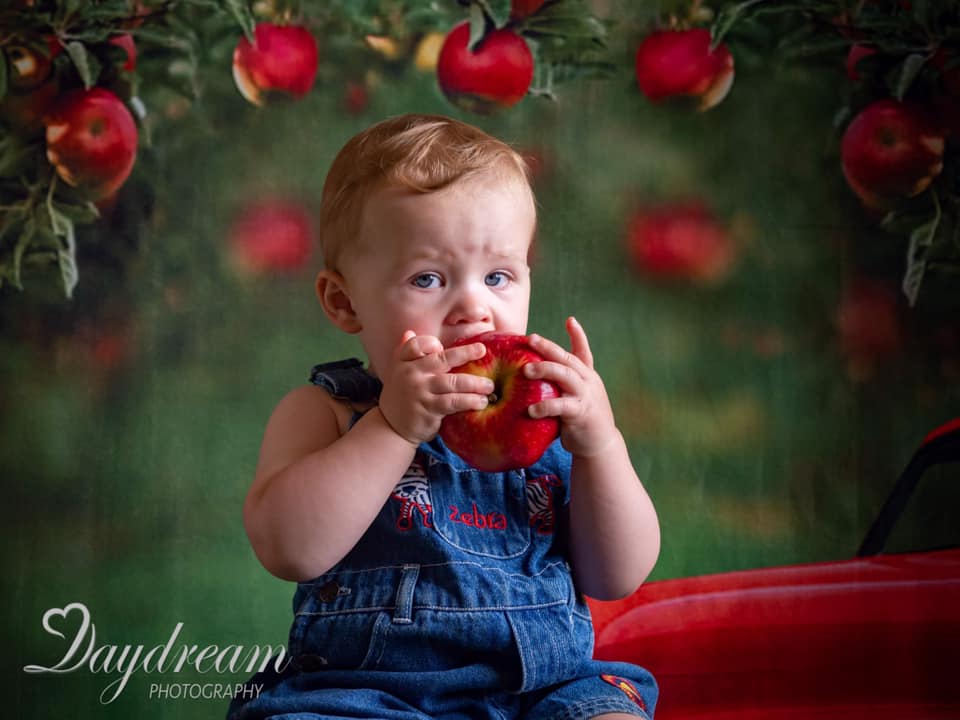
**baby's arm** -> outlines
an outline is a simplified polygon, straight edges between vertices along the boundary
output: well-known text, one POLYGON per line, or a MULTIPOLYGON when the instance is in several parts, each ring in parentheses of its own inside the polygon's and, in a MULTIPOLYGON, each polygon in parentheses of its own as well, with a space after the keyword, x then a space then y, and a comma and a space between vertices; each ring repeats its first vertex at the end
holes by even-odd
POLYGON ((572 456, 570 511, 571 561, 578 586, 586 595, 599 599, 617 599, 630 594, 646 579, 656 562, 660 545, 659 525, 655 509, 633 467, 623 438, 616 426, 607 394, 600 377, 593 368, 593 360, 585 332, 575 319, 569 318, 566 326, 571 338, 571 353, 541 336, 531 336, 531 345, 544 356, 545 362, 528 364, 525 369, 528 376, 552 380, 561 387, 562 396, 530 406, 531 416, 558 416, 561 420, 561 440, 572 456))
POLYGON ((291 391, 277 406, 265 431, 255 478, 244 504, 244 525, 256 555, 267 570, 284 580, 303 581, 324 573, 345 555, 365 532, 412 461, 418 443, 434 437, 445 414, 485 405, 489 379, 449 373, 449 368, 482 356, 485 350, 481 343, 445 351, 435 338, 406 334, 382 380, 384 384, 380 406, 371 409, 346 434, 340 435, 335 401, 321 389, 308 386, 291 391))

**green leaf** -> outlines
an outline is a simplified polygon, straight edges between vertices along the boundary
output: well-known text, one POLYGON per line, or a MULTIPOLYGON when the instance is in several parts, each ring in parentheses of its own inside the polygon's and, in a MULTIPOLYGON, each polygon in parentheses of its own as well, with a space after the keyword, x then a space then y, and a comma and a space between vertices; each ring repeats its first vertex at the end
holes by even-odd
POLYGON ((0 214, 0 240, 15 226, 22 220, 23 212, 21 208, 16 210, 7 210, 1 213, 0 214))
POLYGON ((906 57, 904 61, 896 68, 892 71, 888 85, 894 97, 898 100, 902 100, 918 75, 929 58, 927 54, 913 53, 906 57))
POLYGON ((593 16, 557 16, 531 17, 524 26, 524 33, 596 39, 601 43, 606 37, 607 29, 603 22, 593 16))
POLYGON ((100 213, 95 204, 91 200, 81 204, 72 204, 60 202, 56 203, 56 210, 69 221, 71 221, 76 224, 86 224, 95 221, 100 217, 100 213))
POLYGON ((505 26, 510 19, 511 7, 511 0, 472 0, 471 7, 471 15, 473 11, 473 7, 479 7, 496 28, 501 28, 505 26))
POLYGON ((18 289, 23 290, 21 279, 21 269, 24 253, 33 241, 36 231, 36 223, 32 214, 26 221, 13 251, 12 266, 9 273, 11 283, 18 289))
POLYGON ((470 27, 470 35, 468 43, 468 49, 472 52, 482 40, 486 33, 487 23, 487 16, 479 3, 472 3, 470 7, 469 19, 470 27))
POLYGON ((722 8, 716 17, 711 29, 712 44, 712 48, 716 48, 722 41, 725 36, 734 26, 738 22, 743 18, 752 7, 769 0, 746 0, 743 2, 722 8))
POLYGON ((35 166, 37 156, 42 150, 41 144, 37 142, 25 142, 23 138, 13 133, 0 137, 0 178, 11 178, 19 176, 35 166))
POLYGON ((245 0, 226 0, 226 4, 228 9, 240 26, 247 39, 252 43, 254 39, 255 20, 248 4, 245 0))
POLYGON ((62 239, 61 245, 57 252, 57 262, 60 270, 64 291, 67 298, 70 299, 78 281, 79 275, 76 260, 76 245, 74 223, 68 216, 59 210, 52 200, 48 198, 47 207, 52 229, 55 235, 62 239))
POLYGON ((100 72, 101 67, 100 63, 93 54, 87 51, 86 47, 82 42, 74 40, 67 43, 66 48, 68 54, 77 70, 81 80, 87 90, 95 85, 100 72))
POLYGON ((940 205, 935 193, 934 196, 936 211, 935 216, 925 223, 915 228, 911 234, 907 254, 907 266, 902 283, 902 290, 911 307, 915 306, 925 274, 928 268, 928 255, 933 244, 942 215, 940 205))
POLYGON ((838 131, 848 123, 853 114, 851 107, 845 104, 839 108, 832 119, 831 124, 834 130, 838 131))

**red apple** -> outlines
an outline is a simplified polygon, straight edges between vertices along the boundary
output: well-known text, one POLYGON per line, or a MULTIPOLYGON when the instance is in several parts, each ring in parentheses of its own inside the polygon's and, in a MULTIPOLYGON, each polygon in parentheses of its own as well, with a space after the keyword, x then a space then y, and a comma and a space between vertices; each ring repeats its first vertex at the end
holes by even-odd
POLYGON ((711 50, 711 38, 709 30, 699 28, 687 30, 655 31, 645 38, 638 48, 636 59, 636 74, 640 88, 646 97, 655 103, 669 97, 688 96, 698 99, 698 108, 702 111, 715 106, 728 94, 734 79, 734 58, 724 43, 711 50))
POLYGON ((311 90, 316 77, 319 60, 318 46, 314 37, 305 27, 296 25, 277 25, 269 23, 260 23, 255 26, 254 44, 250 43, 245 36, 240 39, 233 55, 233 76, 240 93, 254 105, 263 105, 269 94, 281 94, 299 98, 304 96, 311 90))
POLYGON ((848 374, 855 380, 864 380, 868 378, 878 363, 897 352, 902 345, 901 328, 897 313, 898 296, 895 290, 876 281, 861 279, 851 283, 844 291, 837 309, 836 324, 840 348, 846 358, 848 374))
POLYGON ((513 20, 521 20, 537 12, 546 0, 511 0, 511 11, 510 18, 513 20))
POLYGON ((127 57, 126 62, 122 65, 122 69, 127 72, 133 72, 136 67, 136 58, 137 56, 135 43, 133 37, 129 34, 121 34, 110 38, 108 42, 125 50, 127 57))
POLYGON ((533 78, 534 64, 532 53, 523 38, 509 29, 494 30, 486 35, 473 52, 468 49, 470 31, 469 22, 464 22, 457 26, 447 35, 440 52, 437 67, 438 82, 442 91, 453 104, 472 112, 486 114, 498 109, 511 107, 525 96, 533 78))
POLYGON ((657 206, 635 213, 628 227, 627 244, 629 253, 636 269, 649 276, 669 280, 683 280, 708 283, 717 282, 727 275, 733 264, 735 249, 731 236, 718 222, 702 202, 690 201, 657 206))
POLYGON ((258 201, 246 207, 234 221, 229 237, 232 256, 242 271, 257 274, 276 272, 292 272, 301 268, 308 262, 312 248, 312 231, 310 217, 304 208, 295 202, 279 198, 272 198, 258 201))
POLYGON ((463 372, 490 378, 496 384, 488 406, 482 410, 466 411, 446 416, 441 424, 440 437, 449 448, 472 466, 484 472, 497 472, 528 467, 538 460, 559 434, 559 420, 554 417, 533 419, 528 414, 529 406, 542 400, 559 397, 559 388, 551 382, 528 378, 520 371, 525 364, 544 360, 541 356, 529 346, 526 336, 492 332, 460 340, 455 345, 483 342, 487 350, 484 357, 454 368, 452 372, 463 372))
POLYGON ((344 106, 348 113, 352 115, 360 115, 368 108, 370 100, 370 94, 366 83, 362 81, 351 80, 346 83, 343 99, 344 106))
POLYGON ((872 103, 853 119, 844 133, 841 144, 841 158, 843 171, 849 185, 868 207, 878 209, 887 207, 902 199, 914 196, 925 190, 942 170, 945 139, 944 133, 922 108, 890 99, 884 99, 872 103))
POLYGON ((102 88, 73 90, 60 100, 46 120, 47 157, 59 176, 69 184, 86 190, 92 199, 104 198, 117 190, 126 180, 133 168, 137 149, 138 133, 133 116, 117 96, 102 88))
POLYGON ((8 64, 8 76, 7 91, 0 101, 0 117, 11 128, 32 136, 41 132, 43 128, 42 119, 52 106, 59 93, 59 80, 52 63, 62 49, 55 36, 47 36, 46 41, 48 49, 46 53, 34 46, 10 44, 0 55, 0 61, 8 64))
POLYGON ((863 58, 868 57, 877 53, 876 49, 870 46, 858 43, 854 43, 850 48, 846 61, 846 72, 848 79, 854 82, 860 81, 861 77, 856 66, 863 58))
POLYGON ((17 91, 26 91, 36 89, 50 77, 52 71, 54 58, 60 53, 61 47, 55 36, 50 36, 46 38, 48 49, 46 53, 35 47, 23 45, 11 45, 6 48, 5 53, 9 71, 8 82, 10 90, 17 91))

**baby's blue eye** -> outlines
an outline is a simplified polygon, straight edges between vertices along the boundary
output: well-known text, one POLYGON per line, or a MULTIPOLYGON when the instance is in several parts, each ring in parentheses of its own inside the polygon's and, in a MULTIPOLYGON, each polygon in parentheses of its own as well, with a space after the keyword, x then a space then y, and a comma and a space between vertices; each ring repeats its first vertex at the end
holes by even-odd
POLYGON ((495 271, 488 274, 485 278, 485 285, 492 287, 498 287, 507 283, 509 279, 505 272, 495 271))
POLYGON ((427 289, 439 287, 442 279, 435 273, 422 273, 413 278, 411 282, 414 286, 423 289, 427 289))

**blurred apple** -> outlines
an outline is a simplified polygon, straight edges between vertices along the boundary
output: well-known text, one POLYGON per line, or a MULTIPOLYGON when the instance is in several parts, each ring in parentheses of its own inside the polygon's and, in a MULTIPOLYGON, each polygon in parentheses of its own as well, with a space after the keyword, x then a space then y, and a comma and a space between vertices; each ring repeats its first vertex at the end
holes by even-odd
POLYGON ((0 62, 6 62, 8 70, 7 91, 0 100, 0 119, 10 128, 30 136, 42 134, 43 130, 43 118, 52 106, 59 93, 59 80, 53 68, 53 61, 62 50, 58 40, 52 35, 46 38, 47 52, 33 45, 21 44, 9 44, 0 56, 0 62))
POLYGON ((521 20, 537 12, 546 0, 511 0, 511 11, 510 18, 513 20, 521 20))
POLYGON ((364 112, 368 106, 370 98, 369 91, 365 82, 353 80, 349 80, 345 85, 343 101, 344 101, 344 106, 348 113, 352 115, 358 115, 364 112))
POLYGON ((122 65, 122 69, 127 72, 133 72, 136 67, 136 61, 137 55, 135 43, 133 37, 129 34, 120 34, 109 39, 109 43, 121 48, 126 51, 127 58, 126 62, 122 65))
POLYGON ((643 274, 656 279, 688 281, 707 284, 719 282, 727 276, 735 258, 735 247, 729 233, 719 223, 702 202, 688 201, 660 205, 636 212, 630 220, 627 235, 627 248, 634 267, 643 274))
POLYGON ((857 65, 862 59, 876 54, 877 50, 870 46, 858 43, 854 43, 850 48, 847 57, 845 66, 848 79, 854 82, 860 81, 861 77, 857 69, 857 65))
POLYGON ((61 51, 61 47, 55 36, 48 36, 46 40, 47 48, 46 52, 40 48, 23 44, 11 44, 4 49, 8 70, 8 88, 13 91, 26 91, 35 89, 45 82, 50 77, 53 66, 53 61, 61 51))
POLYGON ((282 95, 298 98, 305 96, 311 89, 316 77, 319 61, 319 53, 316 40, 306 27, 295 25, 277 25, 269 23, 260 23, 255 26, 254 43, 250 43, 245 36, 240 39, 233 55, 233 76, 240 93, 254 105, 264 105, 270 95, 282 95))
POLYGON ((707 110, 722 101, 731 88, 734 78, 734 58, 724 43, 711 50, 711 31, 701 28, 687 30, 654 31, 643 40, 637 51, 635 67, 638 83, 645 96, 654 103, 667 98, 685 96, 697 99, 699 111, 707 110))
POLYGON ((850 284, 844 291, 840 299, 836 315, 836 324, 840 348, 846 359, 848 375, 855 380, 862 381, 870 376, 878 363, 898 351, 902 344, 901 329, 897 313, 898 294, 891 288, 874 280, 858 279, 850 284))
POLYGON ((367 35, 364 39, 365 44, 384 59, 391 62, 401 59, 404 55, 406 51, 405 45, 394 38, 384 35, 367 35))
POLYGON ((849 185, 867 207, 877 209, 886 208, 905 198, 915 196, 927 188, 942 170, 945 139, 944 132, 929 116, 926 110, 891 99, 883 99, 869 105, 851 121, 844 134, 841 143, 841 159, 843 171, 849 185))
POLYGON ((46 130, 47 158, 55 168, 58 176, 70 185, 83 189, 94 200, 109 196, 122 186, 132 171, 137 151, 138 133, 132 114, 117 96, 102 88, 74 90, 59 100, 45 122, 46 130))
POLYGON ((484 37, 473 52, 468 48, 470 29, 469 22, 463 22, 451 30, 444 42, 438 59, 437 74, 441 90, 452 103, 468 111, 484 114, 515 105, 525 96, 533 79, 534 63, 532 53, 523 38, 509 29, 492 30, 484 37))
POLYGON ((430 32, 423 36, 418 43, 414 55, 414 66, 419 70, 425 72, 432 72, 436 70, 441 49, 444 43, 445 37, 442 33, 436 32, 430 32))
POLYGON ((249 274, 287 273, 299 270, 307 264, 312 250, 312 229, 310 217, 306 210, 298 203, 283 198, 267 198, 250 204, 241 211, 233 223, 229 235, 229 245, 232 258, 240 271, 249 274))

